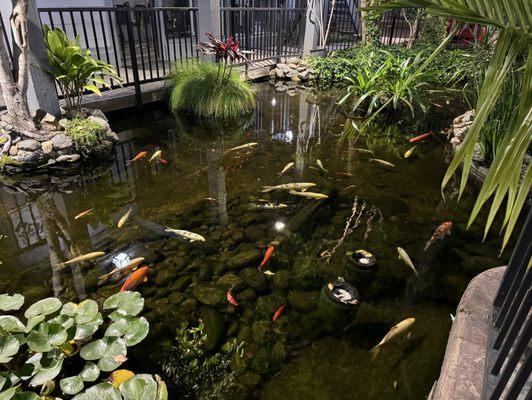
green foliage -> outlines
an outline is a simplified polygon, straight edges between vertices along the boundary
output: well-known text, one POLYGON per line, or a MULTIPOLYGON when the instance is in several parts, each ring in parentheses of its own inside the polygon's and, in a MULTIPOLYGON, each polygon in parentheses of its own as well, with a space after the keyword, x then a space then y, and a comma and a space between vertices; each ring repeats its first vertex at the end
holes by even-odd
POLYGON ((381 7, 381 9, 400 8, 424 8, 433 15, 468 23, 476 23, 496 28, 496 41, 475 108, 476 112, 474 121, 464 141, 450 164, 442 184, 443 188, 447 185, 460 166, 462 170, 460 194, 465 190, 472 163, 475 146, 479 139, 480 134, 501 95, 503 86, 509 73, 513 70, 519 55, 526 54, 526 59, 523 76, 521 83, 518 109, 499 146, 472 211, 468 225, 472 224, 485 204, 490 201, 491 205, 485 228, 485 236, 506 199, 506 208, 501 231, 505 231, 502 246, 503 250, 510 238, 532 186, 532 165, 527 165, 525 176, 520 177, 524 159, 532 142, 532 66, 532 29, 530 9, 526 0, 508 0, 501 3, 500 0, 480 0, 473 2, 459 2, 444 0, 392 0, 381 7))
POLYGON ((190 62, 182 64, 175 64, 168 78, 168 84, 170 92, 170 107, 172 111, 184 110, 200 117, 236 118, 252 111, 255 104, 255 95, 250 85, 246 82, 242 81, 238 74, 225 64, 217 64, 205 62, 190 62))
MULTIPOLYGON (((319 87, 325 89, 335 87, 344 87, 349 85, 347 78, 355 78, 358 72, 353 66, 366 65, 368 58, 372 60, 373 70, 377 69, 386 61, 389 53, 399 62, 419 56, 423 60, 429 56, 434 51, 435 47, 430 45, 423 45, 416 43, 411 49, 404 46, 389 46, 385 48, 386 52, 381 51, 382 47, 369 44, 359 43, 350 49, 332 52, 329 57, 315 58, 310 58, 309 62, 316 76, 316 81, 319 87)), ((475 55, 475 53, 460 49, 450 49, 444 51, 436 57, 433 63, 427 67, 426 71, 431 78, 428 83, 434 87, 448 87, 466 79, 471 74, 483 68, 486 64, 475 55)))
POLYGON ((183 394, 199 400, 213 400, 222 398, 228 394, 234 379, 234 372, 230 371, 230 364, 243 355, 243 343, 237 343, 235 338, 224 345, 221 352, 210 354, 206 353, 203 347, 207 339, 201 323, 197 328, 182 328, 176 331, 176 344, 169 357, 163 365, 164 372, 172 378, 183 394))
POLYGON ((67 134, 71 136, 76 151, 84 157, 88 156, 94 149, 94 147, 102 143, 106 132, 104 128, 98 123, 85 118, 75 118, 67 122, 66 130, 67 134))
MULTIPOLYGON (((137 316, 145 303, 139 293, 124 291, 112 296, 104 302, 104 310, 109 310, 107 329, 103 332, 104 319, 97 303, 92 300, 85 300, 77 304, 72 302, 64 304, 57 298, 46 298, 31 305, 24 311, 25 323, 13 315, 0 315, 0 362, 4 367, 0 374, 0 398, 17 400, 28 399, 44 400, 44 396, 59 395, 59 390, 69 398, 74 395, 73 400, 112 399, 141 399, 164 400, 168 398, 165 384, 156 375, 155 379, 149 375, 135 375, 116 386, 106 382, 91 386, 103 373, 113 371, 127 360, 127 347, 136 345, 147 336, 149 328, 147 319, 137 316), (103 336, 99 338, 94 337, 99 331, 103 336)), ((0 298, 0 311, 17 311, 24 305, 24 297, 19 294, 12 295, 2 294, 0 298)))
POLYGON ((53 29, 44 24, 44 36, 47 53, 51 69, 49 72, 53 75, 65 97, 66 105, 69 110, 74 110, 81 111, 81 104, 84 91, 89 91, 101 95, 100 89, 96 86, 99 84, 105 87, 110 87, 109 82, 113 81, 120 82, 121 80, 117 75, 113 66, 101 60, 92 59, 90 50, 81 50, 79 36, 76 36, 75 41, 70 40, 63 31, 57 28, 53 29))
POLYGON ((9 165, 16 165, 16 163, 9 155, 5 154, 3 154, 0 158, 0 171, 2 171, 9 165))

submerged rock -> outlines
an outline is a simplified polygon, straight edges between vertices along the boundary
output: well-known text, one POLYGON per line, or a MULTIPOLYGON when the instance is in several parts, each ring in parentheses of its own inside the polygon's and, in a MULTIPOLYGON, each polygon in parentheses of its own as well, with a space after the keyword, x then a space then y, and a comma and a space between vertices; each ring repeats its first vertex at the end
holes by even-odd
POLYGON ((317 308, 319 297, 319 292, 315 291, 309 292, 295 290, 289 292, 288 297, 288 304, 295 309, 301 311, 306 312, 311 311, 317 308))
POLYGON ((237 254, 228 260, 227 267, 232 270, 237 270, 241 269, 250 265, 257 265, 260 263, 261 255, 260 251, 256 249, 248 250, 237 254))
POLYGON ((260 320, 255 322, 252 326, 252 333, 253 341, 259 345, 265 344, 269 342, 273 339, 273 334, 271 326, 272 325, 270 320, 264 319, 266 320, 260 320))
POLYGON ((255 289, 261 290, 265 290, 267 287, 267 282, 263 274, 262 274, 255 268, 246 268, 241 271, 239 275, 242 280, 249 286, 255 289))
POLYGON ((155 283, 159 286, 166 286, 174 280, 177 275, 177 271, 169 268, 167 269, 163 269, 158 272, 155 278, 155 283))
POLYGON ((226 291, 218 286, 211 284, 198 284, 192 287, 192 292, 193 296, 202 304, 215 307, 224 306, 227 301, 225 297, 226 291))
POLYGON ((218 279, 217 284, 221 287, 233 288, 238 291, 244 289, 245 285, 244 281, 238 276, 234 274, 230 273, 224 275, 218 279))
POLYGON ((210 351, 216 348, 220 344, 223 339, 225 335, 225 323, 223 318, 220 312, 210 307, 202 307, 199 311, 199 317, 204 325, 204 329, 206 336, 206 341, 204 344, 204 348, 206 351, 210 351))

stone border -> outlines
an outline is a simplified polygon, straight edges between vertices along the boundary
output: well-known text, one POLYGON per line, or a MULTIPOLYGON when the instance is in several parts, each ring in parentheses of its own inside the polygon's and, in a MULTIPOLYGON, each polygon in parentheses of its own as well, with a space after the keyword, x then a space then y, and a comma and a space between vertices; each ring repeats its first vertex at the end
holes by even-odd
POLYGON ((485 361, 487 348, 492 305, 506 267, 496 267, 483 272, 472 279, 464 293, 457 308, 455 321, 452 326, 447 345, 446 351, 439 378, 429 396, 428 400, 477 400, 481 399, 483 387, 485 361))

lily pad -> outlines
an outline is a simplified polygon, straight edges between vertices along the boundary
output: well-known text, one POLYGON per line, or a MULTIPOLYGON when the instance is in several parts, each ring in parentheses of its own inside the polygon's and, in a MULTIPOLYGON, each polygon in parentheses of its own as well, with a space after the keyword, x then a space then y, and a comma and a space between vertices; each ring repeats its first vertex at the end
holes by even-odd
POLYGON ((80 392, 84 387, 84 382, 80 375, 70 377, 66 378, 60 380, 60 386, 62 391, 66 394, 70 395, 74 395, 80 392))
POLYGON ((26 328, 22 322, 17 318, 13 316, 7 315, 3 315, 5 316, 0 316, 0 327, 4 329, 9 332, 22 333, 26 332, 26 328))
POLYGON ((99 376, 100 375, 100 371, 97 365, 89 361, 88 361, 79 375, 85 382, 92 382, 96 380, 99 376))
POLYGON ((122 397, 118 389, 115 388, 112 384, 108 383, 100 383, 88 389, 83 393, 78 394, 71 400, 122 400, 122 397))
POLYGON ((58 323, 51 324, 45 323, 40 323, 38 330, 33 330, 28 334, 27 343, 30 350, 37 352, 49 352, 53 347, 53 345, 59 346, 66 342, 68 335, 67 331, 58 323))
POLYGON ((103 322, 103 316, 98 311, 92 321, 82 324, 76 326, 76 330, 74 338, 75 340, 79 340, 84 339, 95 333, 103 322))
POLYGON ((142 309, 144 305, 144 300, 138 292, 123 291, 115 294, 110 297, 104 301, 103 308, 106 309, 115 309, 125 315, 136 316, 142 309))
POLYGON ((44 315, 39 315, 35 316, 28 318, 26 325, 26 332, 28 332, 30 331, 36 326, 43 321, 44 321, 45 317, 44 315))
POLYGON ((32 392, 19 392, 11 399, 14 400, 41 400, 42 398, 36 394, 32 392))
POLYGON ((64 358, 63 356, 59 356, 57 359, 53 360, 49 366, 45 367, 40 366, 37 371, 30 383, 31 386, 41 386, 46 382, 55 378, 61 371, 62 366, 64 358))
POLYGON ((61 301, 56 298, 50 297, 44 299, 37 302, 32 305, 25 311, 24 316, 28 318, 39 315, 48 315, 53 313, 60 309, 62 305, 61 301))
POLYGON ((156 400, 157 390, 157 385, 154 379, 149 375, 143 374, 139 374, 141 375, 136 375, 132 378, 122 383, 119 388, 124 400, 156 400))
POLYGON ((9 388, 11 389, 7 389, 7 390, 0 393, 0 400, 8 400, 12 399, 16 392, 16 388, 9 388))
POLYGON ((0 310, 4 311, 8 311, 17 310, 21 308, 24 303, 25 299, 24 298, 21 294, 7 295, 9 294, 1 294, 0 297, 0 310))
POLYGON ((75 317, 77 324, 84 324, 94 320, 98 313, 98 304, 93 300, 89 299, 81 302, 78 306, 77 311, 75 317))
POLYGON ((86 360, 98 360, 104 357, 125 356, 127 353, 127 348, 124 339, 119 338, 115 337, 104 337, 104 338, 96 340, 87 344, 81 349, 80 354, 81 357, 86 360))
POLYGON ((138 318, 125 316, 114 321, 107 329, 104 336, 115 336, 124 338, 128 347, 136 345, 144 339, 148 335, 149 329, 149 324, 145 317, 138 318))
POLYGON ((20 347, 19 342, 15 337, 11 336, 0 336, 0 363, 6 363, 11 361, 13 355, 17 353, 20 347))

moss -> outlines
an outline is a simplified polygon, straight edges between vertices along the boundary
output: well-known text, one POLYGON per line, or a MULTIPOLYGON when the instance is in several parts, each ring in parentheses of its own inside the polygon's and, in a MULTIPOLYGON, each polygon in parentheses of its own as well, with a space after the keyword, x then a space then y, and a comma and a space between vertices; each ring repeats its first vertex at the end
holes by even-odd
POLYGON ((7 165, 19 165, 19 163, 18 163, 12 159, 9 155, 5 154, 0 157, 0 171, 4 171, 7 165))
POLYGON ((105 136, 105 129, 99 124, 86 118, 74 118, 68 122, 66 129, 66 133, 71 136, 76 151, 83 157, 88 157, 94 149, 96 147, 102 143, 105 136))

